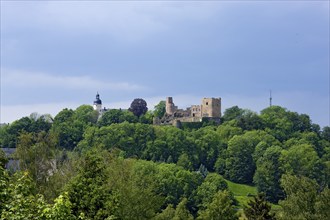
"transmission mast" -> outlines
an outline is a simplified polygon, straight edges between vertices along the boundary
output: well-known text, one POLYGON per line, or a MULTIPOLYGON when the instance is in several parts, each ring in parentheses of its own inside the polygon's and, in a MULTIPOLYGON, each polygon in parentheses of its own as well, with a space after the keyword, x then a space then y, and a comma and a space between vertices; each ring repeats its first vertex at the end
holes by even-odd
POLYGON ((270 108, 272 105, 272 91, 270 89, 270 99, 269 97, 270 103, 270 108))

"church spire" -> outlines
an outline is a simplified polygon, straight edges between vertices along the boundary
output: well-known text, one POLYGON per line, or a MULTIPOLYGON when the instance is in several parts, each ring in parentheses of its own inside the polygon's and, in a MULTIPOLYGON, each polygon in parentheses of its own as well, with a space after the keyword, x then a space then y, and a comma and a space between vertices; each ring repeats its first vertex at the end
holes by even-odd
POLYGON ((94 110, 100 111, 102 108, 102 102, 100 98, 99 93, 97 92, 95 101, 93 102, 93 106, 94 110))
POLYGON ((100 100, 100 96, 98 92, 97 91, 95 102, 94 100, 94 105, 97 104, 98 104, 102 105, 102 101, 100 100))

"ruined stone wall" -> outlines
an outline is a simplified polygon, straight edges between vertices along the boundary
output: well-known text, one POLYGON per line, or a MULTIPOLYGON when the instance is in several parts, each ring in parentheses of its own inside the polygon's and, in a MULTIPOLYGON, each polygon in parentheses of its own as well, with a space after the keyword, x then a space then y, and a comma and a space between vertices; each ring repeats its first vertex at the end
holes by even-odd
POLYGON ((180 121, 183 122, 201 122, 202 120, 202 118, 200 117, 183 117, 185 118, 180 118, 180 121))
POLYGON ((202 117, 202 114, 201 105, 193 105, 190 107, 191 113, 191 115, 189 116, 194 117, 202 117))

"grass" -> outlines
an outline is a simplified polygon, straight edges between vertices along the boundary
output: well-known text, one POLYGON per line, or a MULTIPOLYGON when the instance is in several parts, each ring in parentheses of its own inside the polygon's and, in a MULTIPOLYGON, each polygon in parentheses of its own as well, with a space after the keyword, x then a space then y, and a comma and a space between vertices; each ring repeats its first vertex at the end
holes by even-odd
POLYGON ((233 192, 235 198, 238 202, 239 203, 238 206, 239 208, 243 208, 244 205, 247 205, 248 201, 251 199, 253 195, 257 195, 257 191, 256 187, 248 185, 243 184, 239 184, 226 180, 228 187, 231 192, 233 192))
MULTIPOLYGON (((238 213, 239 211, 241 218, 239 219, 246 219, 244 218, 243 207, 253 198, 252 196, 257 194, 258 193, 256 187, 249 185, 235 183, 228 180, 226 180, 226 181, 228 185, 228 189, 233 193, 235 198, 238 202, 238 213)), ((276 212, 276 211, 280 210, 280 206, 279 205, 270 203, 272 210, 276 212)))
POLYGON ((228 180, 226 180, 226 181, 228 185, 229 190, 233 192, 235 195, 240 196, 247 196, 248 194, 253 195, 257 195, 257 191, 256 187, 248 185, 235 183, 228 180))

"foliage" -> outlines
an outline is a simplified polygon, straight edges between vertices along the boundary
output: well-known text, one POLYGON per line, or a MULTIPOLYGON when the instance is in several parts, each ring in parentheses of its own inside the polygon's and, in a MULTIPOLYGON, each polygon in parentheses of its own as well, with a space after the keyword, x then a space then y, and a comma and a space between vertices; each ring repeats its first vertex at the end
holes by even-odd
POLYGON ((5 207, 5 204, 8 200, 8 195, 7 190, 9 182, 9 177, 8 173, 4 168, 3 166, 0 166, 0 213, 2 213, 2 211, 5 207))
POLYGON ((177 165, 183 167, 184 169, 189 170, 191 171, 193 168, 192 163, 189 159, 189 155, 188 157, 187 153, 183 153, 183 155, 182 153, 178 159, 177 164, 177 165))
POLYGON ((142 158, 157 161, 166 161, 171 155, 173 163, 176 163, 181 155, 185 152, 187 152, 188 147, 188 143, 185 132, 177 128, 170 126, 161 126, 157 127, 150 128, 154 131, 154 137, 152 141, 148 142, 144 152, 142 158))
POLYGON ((22 133, 19 138, 18 143, 17 149, 15 153, 15 157, 19 160, 19 165, 21 169, 29 172, 31 177, 37 185, 38 191, 42 191, 48 179, 52 174, 56 168, 55 151, 55 147, 57 143, 56 137, 49 133, 41 132, 36 134, 32 133, 22 133))
POLYGON ((198 157, 198 161, 202 164, 207 168, 207 170, 213 171, 215 163, 219 154, 223 152, 226 147, 224 143, 222 142, 220 137, 215 127, 211 126, 207 126, 209 127, 204 127, 199 129, 195 131, 190 132, 189 137, 192 140, 194 140, 195 150, 196 148, 196 153, 198 157))
POLYGON ((79 106, 75 111, 68 109, 64 109, 55 116, 53 125, 51 131, 54 135, 58 136, 59 142, 60 147, 69 150, 73 150, 78 144, 82 140, 84 131, 90 126, 94 126, 96 124, 98 116, 98 112, 93 110, 92 106, 86 105, 79 106))
POLYGON ((185 130, 196 130, 202 127, 203 127, 203 122, 181 122, 182 129, 185 130))
POLYGON ((104 181, 107 175, 106 170, 106 164, 103 157, 96 152, 91 151, 86 154, 82 160, 80 166, 80 170, 77 176, 72 179, 66 187, 68 194, 69 199, 72 205, 72 211, 75 216, 78 216, 82 214, 88 218, 93 219, 104 219, 111 215, 116 204, 112 201, 113 192, 107 187, 104 181))
POLYGON ((148 147, 148 143, 152 141, 155 136, 155 132, 152 126, 150 126, 145 124, 124 122, 119 124, 112 124, 108 126, 97 128, 92 127, 87 129, 84 135, 84 139, 79 143, 78 149, 87 149, 91 147, 101 147, 109 150, 117 148, 125 152, 127 157, 142 157, 142 155, 148 147))
POLYGON ((215 173, 209 173, 203 182, 197 189, 196 197, 197 201, 200 205, 200 207, 204 209, 210 204, 212 200, 214 195, 219 191, 222 191, 227 189, 228 187, 226 181, 219 175, 215 173))
POLYGON ((156 220, 172 220, 174 218, 175 214, 175 209, 174 209, 172 204, 169 204, 162 212, 156 215, 153 219, 156 220))
POLYGON ((318 190, 318 186, 315 180, 312 180, 306 177, 302 177, 287 175, 283 175, 281 180, 281 184, 286 194, 286 199, 279 202, 279 203, 282 208, 282 212, 278 216, 279 219, 315 219, 316 210, 315 208, 315 204, 317 200, 318 195, 317 190, 318 190))
POLYGON ((330 143, 330 127, 329 126, 325 126, 322 131, 321 134, 322 138, 325 140, 329 141, 330 143))
POLYGON ((155 216, 158 211, 160 211, 160 207, 164 204, 164 197, 154 192, 157 192, 155 181, 150 173, 155 171, 155 164, 136 161, 131 159, 127 160, 113 158, 110 162, 111 168, 109 169, 109 173, 108 186, 112 189, 115 194, 116 208, 114 212, 114 217, 121 219, 150 219, 155 216))
POLYGON ((15 121, 9 125, 0 128, 0 141, 1 147, 13 148, 16 147, 17 142, 19 137, 22 132, 24 133, 28 133, 32 132, 37 133, 43 131, 48 132, 48 131, 51 127, 52 118, 48 115, 38 115, 37 113, 33 113, 28 117, 24 117, 20 119, 15 121))
POLYGON ((271 208, 271 207, 265 198, 265 195, 261 193, 260 193, 256 196, 254 196, 253 200, 250 200, 247 207, 246 205, 244 208, 244 213, 248 220, 273 220, 275 219, 275 215, 274 214, 270 214, 271 208))
POLYGON ((153 124, 153 120, 154 116, 152 112, 153 111, 147 111, 146 113, 140 116, 138 122, 144 124, 153 124))
POLYGON ((19 172, 14 174, 14 176, 10 177, 6 174, 6 187, 4 188, 1 187, 3 183, 0 178, 0 219, 38 219, 61 220, 72 220, 77 219, 73 214, 72 216, 71 204, 67 196, 67 192, 55 199, 54 204, 47 204, 41 194, 34 194, 34 185, 31 178, 29 176, 28 172, 19 172), (3 202, 2 199, 6 199, 3 202))
POLYGON ((217 128, 217 133, 218 133, 220 138, 226 142, 227 142, 236 135, 241 135, 243 134, 243 130, 241 128, 234 126, 233 126, 228 123, 225 123, 221 125, 217 128))
POLYGON ((3 169, 8 161, 8 159, 5 153, 1 148, 0 151, 0 167, 3 167, 3 169))
POLYGON ((69 200, 68 195, 65 191, 65 193, 61 195, 57 198, 55 200, 53 206, 49 207, 46 207, 43 211, 42 217, 46 218, 44 219, 59 220, 73 220, 77 219, 72 213, 72 209, 71 211, 72 205, 70 201, 69 200))
POLYGON ((303 132, 312 130, 312 126, 311 121, 308 115, 303 114, 299 115, 299 114, 295 112, 291 112, 286 109, 279 106, 272 106, 261 111, 260 117, 261 117, 263 121, 267 131, 279 140, 282 141, 289 139, 296 132, 303 132))
POLYGON ((154 112, 153 112, 155 117, 161 118, 165 115, 166 111, 166 102, 164 100, 160 101, 157 105, 154 106, 154 112))
POLYGON ((228 191, 218 191, 214 196, 211 203, 210 202, 206 209, 199 212, 199 216, 198 219, 222 220, 233 220, 238 219, 233 203, 233 202, 230 197, 230 195, 228 191))
POLYGON ((316 152, 311 145, 307 144, 300 144, 293 146, 287 150, 282 151, 282 154, 280 158, 281 166, 282 171, 291 174, 306 176, 306 177, 318 179, 321 175, 320 162, 319 158, 316 152))
POLYGON ((74 176, 76 176, 80 168, 79 166, 80 162, 78 158, 82 157, 74 152, 69 152, 65 151, 56 151, 56 169, 53 169, 53 172, 48 176, 47 180, 44 184, 41 192, 48 203, 52 203, 58 196, 62 195, 64 187, 74 176))
POLYGON ((252 183, 252 180, 255 169, 255 163, 253 160, 252 156, 255 147, 259 140, 254 140, 259 137, 255 135, 252 136, 247 134, 239 136, 234 136, 228 143, 228 147, 227 151, 228 153, 228 157, 226 160, 226 169, 225 176, 232 181, 239 183, 252 183))
POLYGON ((98 112, 94 110, 92 106, 88 105, 80 105, 75 111, 73 116, 74 120, 77 120, 84 123, 85 124, 96 124, 98 117, 98 112))
POLYGON ((107 126, 116 123, 121 123, 126 121, 132 123, 138 122, 136 117, 132 112, 128 111, 124 111, 120 109, 110 109, 104 113, 98 122, 98 125, 101 126, 107 126))
POLYGON ((187 199, 185 198, 183 198, 181 202, 177 205, 175 212, 175 216, 174 214, 173 220, 193 220, 193 216, 192 215, 189 211, 186 206, 187 206, 187 199))
POLYGON ((244 130, 260 130, 264 128, 264 123, 262 119, 258 114, 247 109, 245 109, 242 114, 237 120, 237 126, 241 127, 244 130))
POLYGON ((280 168, 280 163, 279 159, 281 156, 282 150, 283 149, 277 146, 273 146, 266 149, 265 153, 258 159, 256 172, 254 176, 254 182, 259 192, 264 192, 267 200, 272 202, 277 203, 279 199, 283 199, 284 195, 282 190, 280 186, 280 179, 283 172, 280 168))
POLYGON ((187 197, 189 204, 194 204, 195 196, 195 189, 202 183, 202 178, 200 174, 194 172, 190 172, 183 169, 173 164, 167 164, 163 163, 157 166, 157 171, 155 174, 155 178, 156 190, 157 194, 165 196, 165 204, 172 204, 177 205, 182 197, 187 197))
POLYGON ((29 176, 27 171, 23 173, 15 173, 14 177, 11 178, 6 189, 5 188, 5 193, 7 196, 6 202, 5 202, 1 212, 1 219, 41 219, 41 215, 44 208, 45 208, 45 204, 42 195, 33 195, 34 189, 34 185, 29 176))
POLYGON ((139 117, 144 114, 148 111, 147 104, 145 100, 140 98, 136 98, 138 99, 134 99, 130 106, 129 111, 131 111, 135 116, 139 117))
POLYGON ((223 118, 222 116, 223 121, 231 121, 231 120, 239 118, 243 113, 245 111, 237 106, 232 106, 234 107, 229 108, 224 111, 223 118))
POLYGON ((329 210, 330 204, 330 190, 327 186, 319 195, 316 200, 315 205, 315 211, 316 219, 330 219, 330 208, 329 210))
MULTIPOLYGON (((238 200, 238 208, 248 203, 249 196, 264 192, 266 200, 273 202, 280 200, 281 210, 277 210, 277 219, 329 219, 330 150, 329 127, 321 129, 318 125, 312 124, 308 115, 291 112, 279 106, 273 106, 265 109, 259 114, 235 106, 225 111, 221 126, 205 122, 183 125, 183 130, 172 126, 161 126, 151 125, 153 115, 165 110, 161 101, 155 111, 148 111, 138 117, 130 111, 112 109, 106 112, 99 118, 98 112, 88 105, 79 106, 76 110, 64 109, 52 119, 49 115, 32 114, 0 128, 0 143, 2 147, 17 147, 16 156, 20 161, 22 172, 11 175, 2 167, 6 160, 2 152, 0 159, 0 210, 2 219, 167 219, 188 219, 192 217, 202 219, 238 219, 232 205, 238 200), (230 192, 222 192, 228 188, 234 195, 234 199, 230 192), (229 179, 225 181, 220 174, 229 179), (245 183, 250 185, 237 184, 245 183)), ((264 198, 258 198, 265 209, 264 198)))

